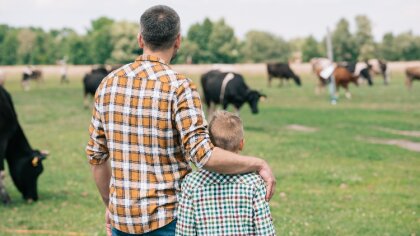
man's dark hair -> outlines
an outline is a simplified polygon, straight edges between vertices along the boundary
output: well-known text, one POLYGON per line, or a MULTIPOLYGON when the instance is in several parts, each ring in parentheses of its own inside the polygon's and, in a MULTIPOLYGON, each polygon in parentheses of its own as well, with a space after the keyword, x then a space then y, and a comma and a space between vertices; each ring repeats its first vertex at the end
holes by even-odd
POLYGON ((180 19, 177 13, 171 8, 167 6, 162 5, 158 5, 152 7, 148 9, 141 15, 140 20, 140 31, 144 41, 147 46, 153 51, 158 50, 164 50, 170 48, 174 43, 180 31, 180 19))

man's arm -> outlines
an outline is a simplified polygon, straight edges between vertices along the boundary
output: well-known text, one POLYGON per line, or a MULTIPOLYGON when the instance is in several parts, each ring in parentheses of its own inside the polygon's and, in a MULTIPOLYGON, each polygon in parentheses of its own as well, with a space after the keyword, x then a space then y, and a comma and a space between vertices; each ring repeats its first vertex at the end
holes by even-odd
POLYGON ((109 186, 111 175, 111 168, 108 160, 107 162, 97 165, 91 165, 91 169, 93 176, 94 180, 99 191, 103 201, 106 207, 108 207, 109 199, 109 186))
MULTIPOLYGON (((106 137, 102 122, 101 117, 99 110, 98 105, 100 101, 99 92, 97 92, 95 96, 95 102, 93 110, 92 115, 91 123, 89 127, 90 138, 86 148, 86 153, 88 157, 92 172, 94 180, 97 186, 102 198, 105 205, 108 206, 109 196, 109 186, 111 175, 111 170, 110 165, 108 160, 109 156, 109 150, 108 150, 106 137)), ((101 91, 102 87, 102 83, 101 85, 97 91, 101 91)))
POLYGON ((203 167, 205 169, 219 173, 226 174, 238 174, 252 172, 257 172, 264 180, 267 186, 267 191, 264 198, 268 201, 270 200, 274 193, 276 182, 275 178, 270 167, 267 162, 259 158, 248 156, 244 156, 224 150, 220 148, 214 147, 212 153, 208 160, 203 167))

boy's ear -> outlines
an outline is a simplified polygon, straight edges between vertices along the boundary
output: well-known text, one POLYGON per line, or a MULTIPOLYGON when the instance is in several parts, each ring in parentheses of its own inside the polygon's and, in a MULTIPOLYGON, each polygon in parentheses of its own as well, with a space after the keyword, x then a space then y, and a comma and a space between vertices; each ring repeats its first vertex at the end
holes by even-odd
POLYGON ((244 147, 244 140, 243 138, 240 142, 239 147, 239 151, 242 151, 244 147))

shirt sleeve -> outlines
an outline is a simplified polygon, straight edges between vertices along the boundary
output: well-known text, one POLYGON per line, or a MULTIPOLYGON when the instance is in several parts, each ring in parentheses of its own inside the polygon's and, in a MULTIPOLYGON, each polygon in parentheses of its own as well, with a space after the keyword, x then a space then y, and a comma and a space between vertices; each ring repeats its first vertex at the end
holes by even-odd
POLYGON ((205 120, 201 101, 195 85, 188 78, 177 88, 175 96, 174 115, 175 125, 180 135, 181 140, 187 158, 193 162, 198 168, 202 168, 206 163, 211 155, 213 148, 207 129, 207 124, 205 120))
POLYGON ((193 236, 197 235, 196 232, 196 228, 194 212, 194 208, 192 199, 189 193, 188 194, 188 189, 186 189, 184 183, 186 182, 184 179, 184 182, 181 188, 182 189, 178 203, 177 215, 176 236, 193 236))
POLYGON ((265 201, 266 189, 264 183, 260 183, 262 184, 256 188, 256 191, 253 198, 253 207, 254 213, 253 217, 254 227, 256 235, 273 236, 275 236, 275 232, 268 203, 265 201))
MULTIPOLYGON (((90 164, 94 165, 98 165, 103 163, 107 160, 109 156, 109 152, 107 146, 107 142, 102 122, 98 106, 99 97, 98 93, 95 96, 95 102, 94 107, 92 113, 92 117, 89 129, 90 138, 87 145, 86 149, 86 153, 90 164)), ((98 92, 100 89, 98 87, 98 92)))

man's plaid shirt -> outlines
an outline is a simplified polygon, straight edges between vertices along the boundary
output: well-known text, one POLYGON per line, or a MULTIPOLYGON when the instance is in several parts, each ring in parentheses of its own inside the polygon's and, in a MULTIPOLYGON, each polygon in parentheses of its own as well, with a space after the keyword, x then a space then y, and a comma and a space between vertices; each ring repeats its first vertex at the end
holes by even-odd
POLYGON ((109 208, 111 215, 111 224, 118 230, 133 234, 138 234, 148 232, 164 226, 176 218, 177 201, 176 194, 180 189, 181 180, 191 171, 189 160, 193 161, 199 168, 203 166, 211 155, 213 146, 210 141, 202 109, 200 98, 195 86, 190 79, 173 71, 163 60, 152 56, 142 55, 132 63, 124 66, 105 77, 96 92, 92 118, 89 129, 90 137, 86 150, 90 163, 94 165, 100 164, 110 158, 112 171, 109 208))
POLYGON ((176 234, 180 236, 201 235, 209 235, 218 236, 227 235, 244 236, 257 235, 270 236, 275 234, 271 216, 268 204, 265 200, 266 190, 265 184, 259 175, 252 173, 237 175, 225 175, 203 170, 187 175, 182 184, 182 190, 179 201, 176 234))

